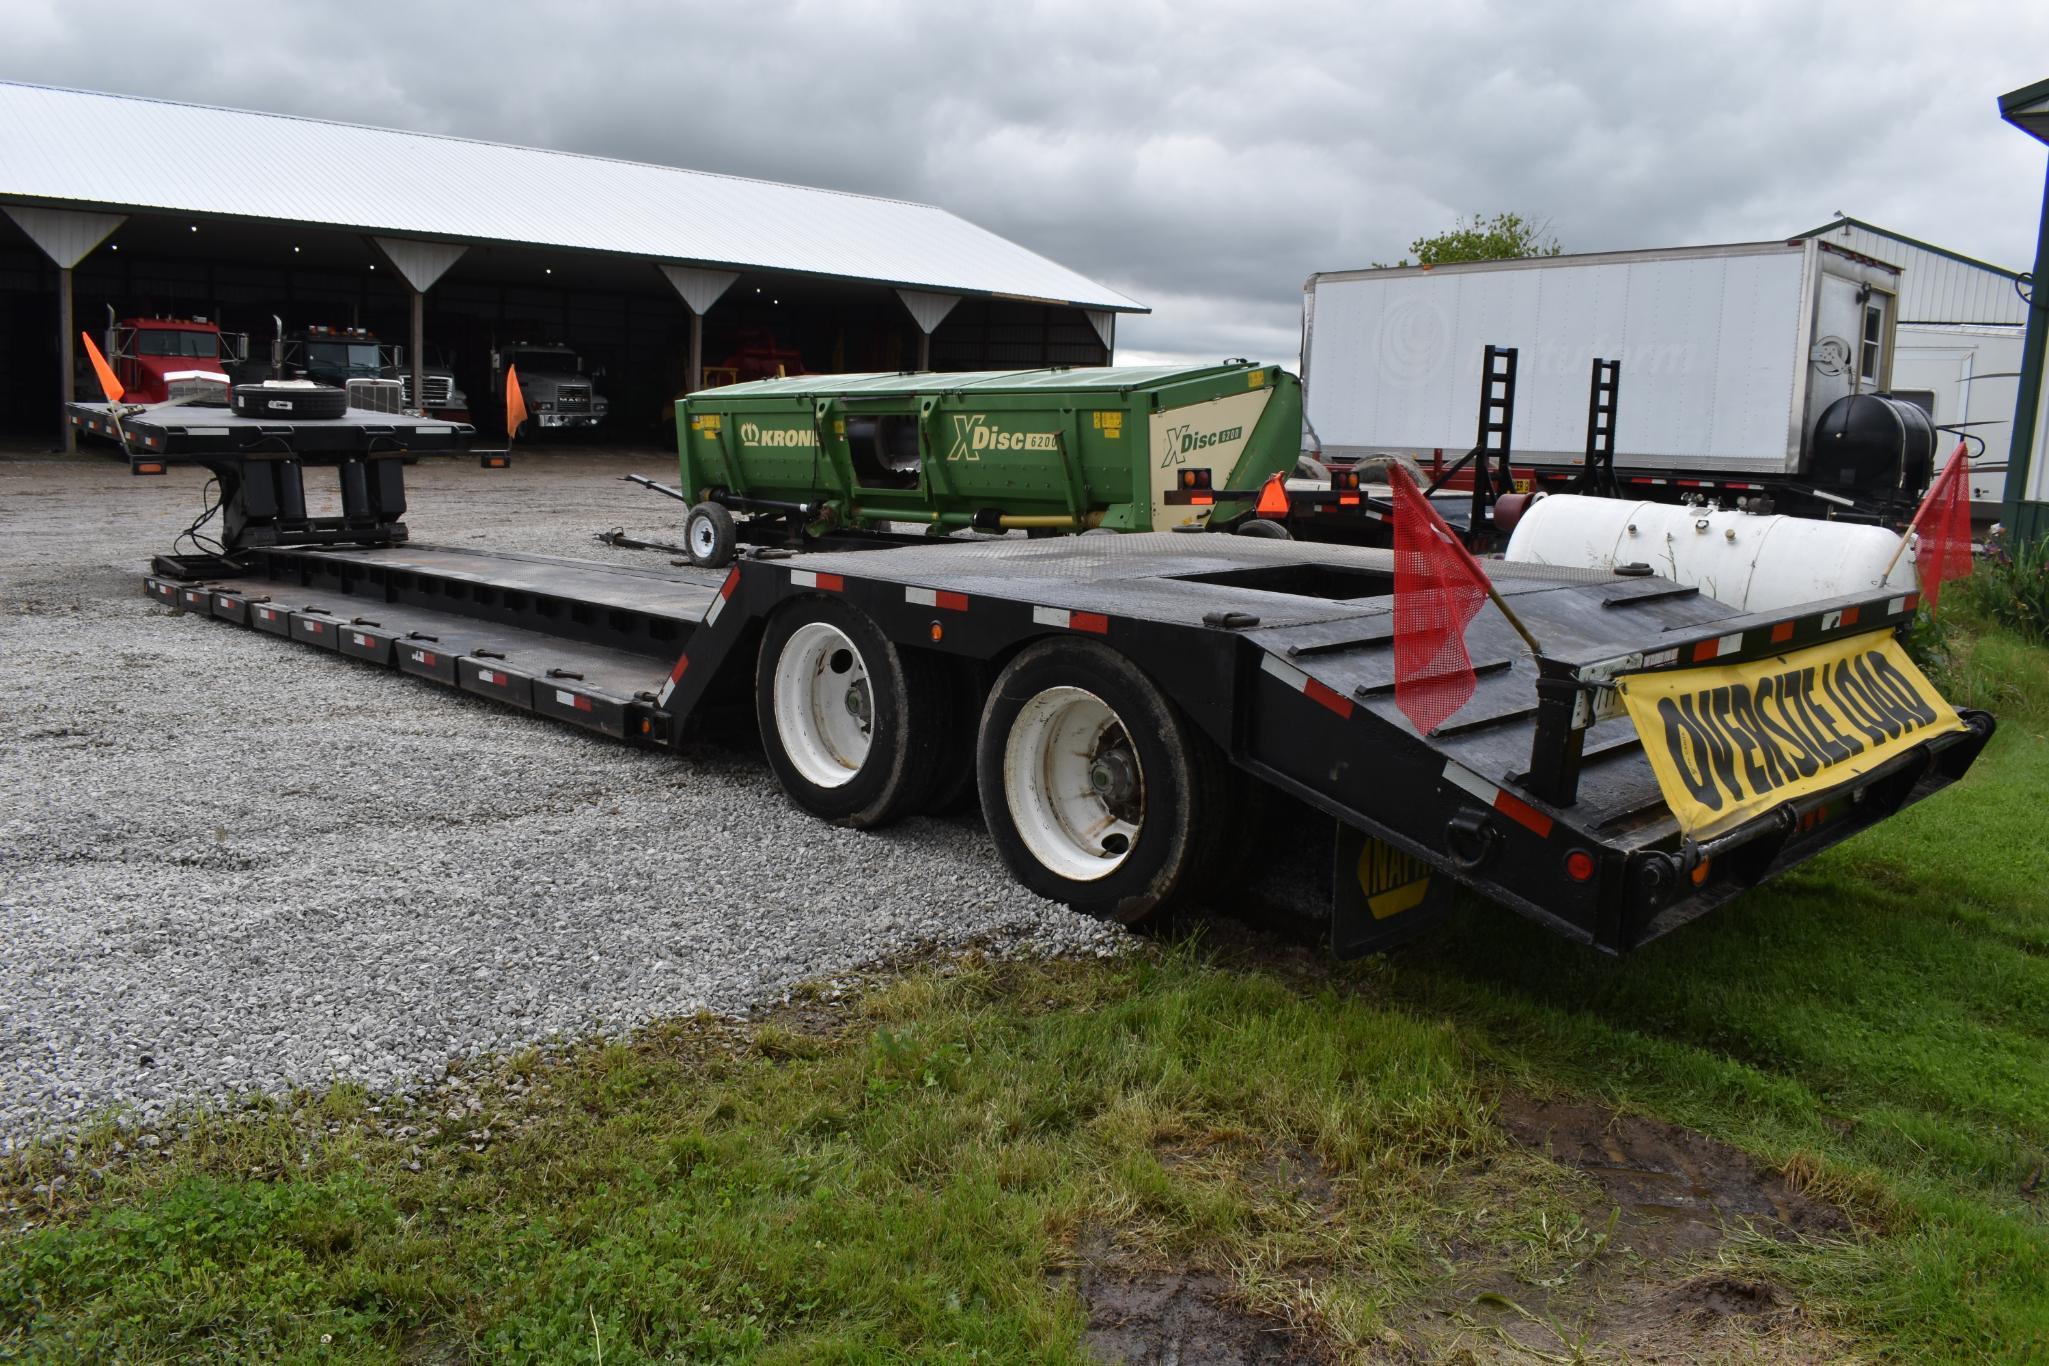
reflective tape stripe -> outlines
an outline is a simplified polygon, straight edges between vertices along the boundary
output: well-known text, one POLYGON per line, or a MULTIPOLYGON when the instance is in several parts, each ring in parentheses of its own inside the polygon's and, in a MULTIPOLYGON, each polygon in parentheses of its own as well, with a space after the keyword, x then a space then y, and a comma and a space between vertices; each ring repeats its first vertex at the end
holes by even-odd
POLYGON ((905 587, 906 601, 913 604, 955 611, 968 611, 969 601, 967 595, 956 592, 917 587, 905 587))
POLYGON ((1743 637, 1740 632, 1709 641, 1697 642, 1693 648, 1692 658, 1695 663, 1715 659, 1741 650, 1743 637))
POLYGON ((1775 644, 1783 642, 1790 639, 1795 629, 1792 621, 1776 623, 1772 628, 1770 636, 1771 642, 1775 644))
POLYGON ((1262 658, 1262 670, 1342 718, 1348 719, 1353 712, 1353 703, 1349 699, 1269 652, 1262 658))
POLYGON ((351 632, 353 643, 360 647, 371 647, 375 643, 371 637, 359 632, 351 632))
MULTIPOLYGON (((715 625, 723 611, 724 607, 736 588, 740 571, 736 568, 731 569, 722 582, 717 595, 706 612, 705 626, 715 625)), ((793 573, 793 584, 797 580, 793 573)))
POLYGON ((792 569, 790 579, 793 587, 815 588, 824 591, 840 592, 845 584, 841 575, 797 569, 792 569))
POLYGON ((558 704, 571 707, 575 709, 588 712, 593 709, 591 700, 586 696, 559 689, 555 691, 555 699, 558 704))
POLYGON ((1071 611, 1057 608, 1034 606, 1032 610, 1034 624, 1099 634, 1107 633, 1109 618, 1101 614, 1071 611))
POLYGON ((1490 807, 1529 829, 1540 837, 1549 837, 1554 823, 1551 818, 1517 797, 1453 761, 1448 761, 1443 776, 1455 786, 1479 799, 1490 807))

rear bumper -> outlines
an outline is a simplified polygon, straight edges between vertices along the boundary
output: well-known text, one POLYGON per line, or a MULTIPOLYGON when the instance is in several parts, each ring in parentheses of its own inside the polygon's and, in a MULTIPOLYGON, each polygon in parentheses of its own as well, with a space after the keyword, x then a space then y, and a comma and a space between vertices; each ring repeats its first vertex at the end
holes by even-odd
POLYGON ((1950 785, 1966 773, 1996 731, 1996 719, 1986 711, 1964 710, 1965 730, 1939 735, 1851 782, 1782 806, 1730 832, 1705 841, 1684 840, 1676 850, 1644 850, 1629 856, 1627 917, 1611 947, 1618 950, 1639 945, 1678 928, 1751 887, 1804 862, 1950 785))
MULTIPOLYGON (((1614 955, 1640 947, 1941 790, 1962 777, 1992 736, 1996 722, 1987 712, 1965 711, 1966 729, 1942 734, 1843 784, 1780 806, 1722 835, 1699 843, 1675 834, 1651 841, 1604 837, 1599 828, 1574 828, 1569 814, 1537 819, 1541 829, 1469 803, 1455 813, 1434 845, 1419 843, 1353 812, 1333 810, 1315 794, 1282 781, 1277 784, 1332 812, 1339 822, 1435 866, 1438 872, 1570 938, 1614 955), (1580 881, 1569 870, 1574 859, 1589 876, 1580 881)), ((1350 885, 1351 856, 1341 853, 1334 870, 1331 931, 1333 947, 1344 956, 1376 952, 1416 932, 1434 916, 1425 913, 1375 920, 1350 885)), ((1449 901, 1433 894, 1423 912, 1447 910, 1449 901)))

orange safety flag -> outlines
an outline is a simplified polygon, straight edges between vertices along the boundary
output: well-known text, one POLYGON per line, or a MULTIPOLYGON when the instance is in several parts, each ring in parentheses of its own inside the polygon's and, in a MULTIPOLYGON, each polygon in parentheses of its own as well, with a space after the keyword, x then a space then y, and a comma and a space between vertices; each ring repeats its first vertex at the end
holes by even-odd
POLYGON ((1915 559, 1921 587, 1932 612, 1937 606, 1941 587, 1946 581, 1969 576, 1973 570, 1966 446, 1961 440, 1943 469, 1929 489, 1908 530, 1919 533, 1915 559))
POLYGON ((1396 703, 1421 733, 1429 734, 1462 707, 1476 691, 1476 678, 1465 644, 1465 631, 1489 596, 1489 581, 1478 563, 1402 468, 1396 464, 1387 471, 1393 492, 1393 543, 1394 565, 1393 643, 1396 703))
POLYGON ((80 332, 90 360, 96 372, 107 402, 112 403, 118 402, 123 396, 125 391, 107 360, 88 333, 80 332))
POLYGON ((508 365, 506 376, 505 401, 507 441, 511 441, 529 415, 517 377, 516 366, 508 365))
POLYGON ((1254 509, 1254 515, 1263 518, 1285 518, 1289 515, 1290 507, 1282 474, 1274 473, 1264 484, 1254 509))

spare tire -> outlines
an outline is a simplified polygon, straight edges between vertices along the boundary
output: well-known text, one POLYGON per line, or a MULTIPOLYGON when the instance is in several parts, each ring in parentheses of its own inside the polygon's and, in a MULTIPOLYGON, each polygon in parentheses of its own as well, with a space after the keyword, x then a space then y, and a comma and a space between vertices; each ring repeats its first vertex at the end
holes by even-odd
POLYGON ((348 407, 348 397, 345 390, 315 384, 309 381, 273 381, 237 385, 233 389, 233 410, 239 416, 256 419, 294 421, 334 419, 344 416, 348 407))

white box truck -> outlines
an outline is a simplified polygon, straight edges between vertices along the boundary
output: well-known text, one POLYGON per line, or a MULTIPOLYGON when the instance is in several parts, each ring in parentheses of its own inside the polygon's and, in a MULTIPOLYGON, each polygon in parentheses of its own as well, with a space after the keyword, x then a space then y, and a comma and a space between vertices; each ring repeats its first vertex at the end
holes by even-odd
POLYGON ((1405 453, 1431 467, 1433 452, 1462 453, 1474 443, 1485 350, 1491 345, 1517 350, 1511 463, 1543 489, 1587 488, 1639 497, 1768 497, 1784 511, 1884 521, 1911 507, 1929 478, 1935 437, 1924 409, 1890 398, 1900 269, 1813 238, 1713 246, 1320 273, 1304 285, 1305 414, 1327 460, 1405 453), (1619 362, 1610 463, 1591 429, 1590 383, 1596 361, 1619 362))

